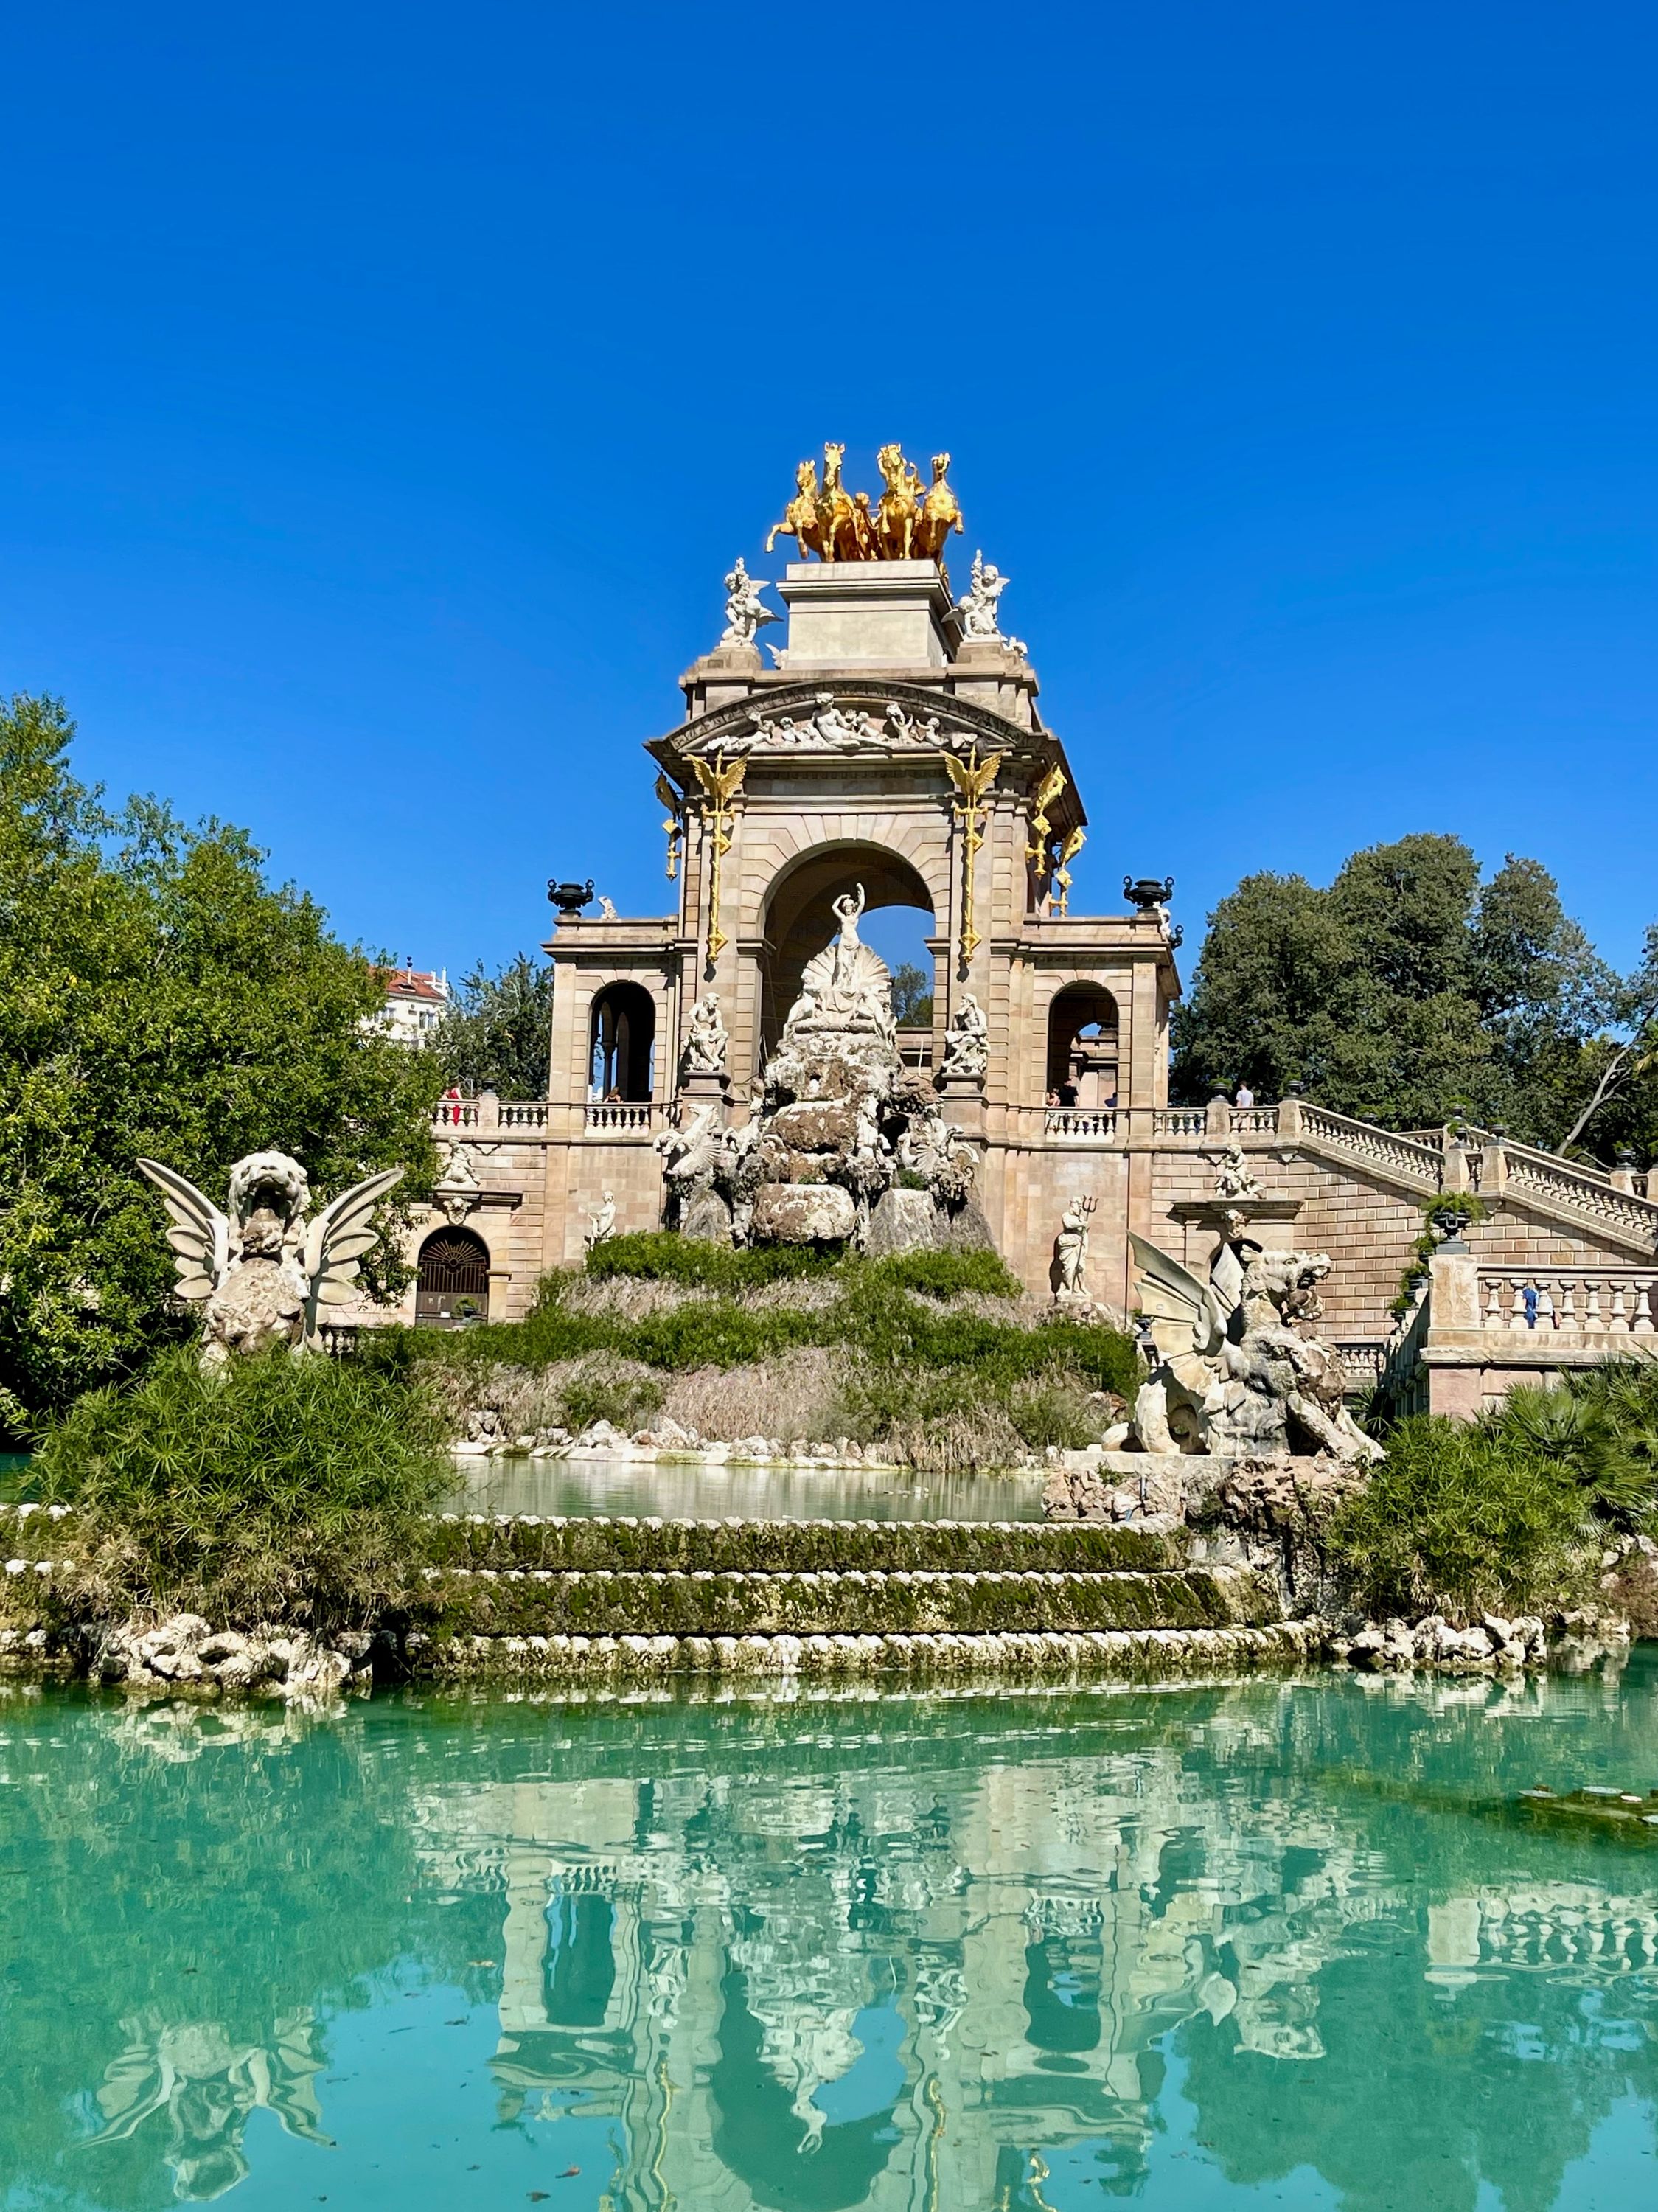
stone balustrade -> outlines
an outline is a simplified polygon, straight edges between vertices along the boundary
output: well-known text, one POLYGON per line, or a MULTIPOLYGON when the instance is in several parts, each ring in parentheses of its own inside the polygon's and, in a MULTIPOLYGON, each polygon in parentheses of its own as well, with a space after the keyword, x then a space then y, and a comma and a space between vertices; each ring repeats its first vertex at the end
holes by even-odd
POLYGON ((1207 1133, 1207 1117, 1203 1109, 1172 1108, 1153 1109, 1152 1128, 1154 1138, 1203 1138, 1207 1133))
POLYGON ((1060 1139, 1069 1138, 1114 1143, 1117 1136, 1118 1115, 1115 1109, 1058 1108, 1044 1109, 1043 1130, 1046 1136, 1060 1139))
POLYGON ((1649 1336, 1655 1334, 1654 1301, 1658 1290, 1658 1268, 1558 1267, 1533 1271, 1480 1267, 1478 1274, 1480 1324, 1485 1331, 1649 1336))
POLYGON ((1343 1365, 1345 1394, 1351 1397, 1363 1395, 1374 1389, 1381 1379, 1388 1360, 1388 1346, 1383 1339, 1357 1339, 1339 1340, 1332 1347, 1343 1365))
POLYGON ((656 1109, 652 1102, 589 1101, 585 1107, 585 1127, 588 1133, 600 1132, 606 1134, 648 1133, 655 1125, 656 1109))
POLYGON ((1300 1100, 1280 1109, 1278 1127, 1281 1135, 1303 1138, 1361 1164, 1370 1161, 1389 1175, 1430 1192, 1440 1188, 1443 1155, 1438 1148, 1414 1139, 1400 1137, 1376 1126, 1300 1100))
POLYGON ((1227 1118, 1228 1133, 1233 1135, 1275 1135, 1278 1129, 1278 1112, 1276 1107, 1269 1105, 1229 1109, 1227 1118))
POLYGON ((550 1109, 546 1100, 505 1101, 487 1090, 476 1098, 442 1098, 432 1109, 431 1121, 434 1133, 440 1137, 453 1135, 457 1131, 488 1134, 504 1130, 539 1134, 546 1130, 550 1109))

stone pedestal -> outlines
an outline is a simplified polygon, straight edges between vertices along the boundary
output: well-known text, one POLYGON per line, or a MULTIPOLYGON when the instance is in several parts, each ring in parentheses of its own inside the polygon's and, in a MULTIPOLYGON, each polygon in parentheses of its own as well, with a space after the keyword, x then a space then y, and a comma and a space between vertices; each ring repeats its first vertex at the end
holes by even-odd
POLYGON ((950 597, 936 561, 915 560, 790 563, 777 589, 788 609, 787 643, 783 665, 792 678, 822 670, 944 668, 950 661, 954 624, 950 597))
POLYGON ((683 1101, 687 1118, 706 1104, 714 1103, 720 1109, 722 1120, 729 1100, 729 1079, 724 1074, 698 1072, 687 1073, 682 1079, 679 1094, 683 1101))

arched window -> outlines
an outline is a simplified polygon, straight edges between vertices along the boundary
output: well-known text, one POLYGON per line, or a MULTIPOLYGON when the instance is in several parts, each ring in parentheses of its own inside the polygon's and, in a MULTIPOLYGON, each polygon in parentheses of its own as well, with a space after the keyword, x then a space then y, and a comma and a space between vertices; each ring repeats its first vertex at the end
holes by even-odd
POLYGON ((1118 1090, 1118 1012, 1115 999, 1102 986, 1077 982, 1058 992, 1049 1008, 1045 1089, 1063 1104, 1102 1109, 1116 1103, 1118 1090))
POLYGON ((489 1295, 489 1253, 483 1239, 470 1229, 452 1227, 437 1230, 424 1241, 419 1255, 416 1305, 417 1321, 455 1322, 488 1319, 489 1295))
POLYGON ((650 993, 638 983, 623 981, 605 986, 592 1000, 590 1037, 590 1097, 599 1099, 647 1102, 653 1097, 655 1003, 650 993))

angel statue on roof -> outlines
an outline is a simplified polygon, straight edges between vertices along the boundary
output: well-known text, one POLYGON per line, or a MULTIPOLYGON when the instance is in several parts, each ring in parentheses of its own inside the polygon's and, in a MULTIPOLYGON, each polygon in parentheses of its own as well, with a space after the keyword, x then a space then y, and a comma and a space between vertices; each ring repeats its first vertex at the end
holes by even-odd
POLYGON ((203 1365, 220 1368, 234 1354, 259 1351, 276 1342, 302 1351, 316 1344, 322 1310, 350 1302, 361 1256, 375 1240, 370 1218, 376 1203, 402 1179, 402 1168, 382 1170, 352 1187, 308 1221, 308 1174, 292 1157, 273 1151, 246 1156, 230 1170, 227 1211, 222 1211, 183 1175, 157 1161, 139 1158, 136 1165, 161 1190, 171 1223, 167 1239, 175 1256, 177 1296, 204 1306, 203 1365))

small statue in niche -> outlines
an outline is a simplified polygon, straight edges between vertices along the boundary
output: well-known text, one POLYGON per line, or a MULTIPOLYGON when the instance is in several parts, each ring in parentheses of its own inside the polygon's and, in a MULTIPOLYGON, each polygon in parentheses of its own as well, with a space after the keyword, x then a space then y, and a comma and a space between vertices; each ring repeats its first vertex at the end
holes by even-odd
POLYGON ((684 1057, 686 1074, 725 1076, 729 1038, 723 1019, 718 993, 709 991, 697 1000, 691 1009, 684 1057))
POLYGON ((780 617, 766 607, 759 594, 765 586, 750 577, 743 559, 739 556, 725 579, 726 598, 726 626, 718 641, 720 648, 754 647, 759 628, 780 622, 780 617))
POLYGON ((940 1085, 955 1077, 982 1081, 987 1073, 988 1048, 988 1021, 975 996, 965 993, 959 1002, 945 1036, 944 1056, 938 1076, 940 1085))

